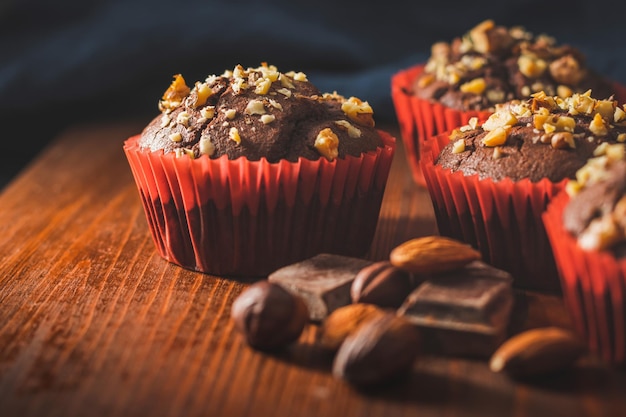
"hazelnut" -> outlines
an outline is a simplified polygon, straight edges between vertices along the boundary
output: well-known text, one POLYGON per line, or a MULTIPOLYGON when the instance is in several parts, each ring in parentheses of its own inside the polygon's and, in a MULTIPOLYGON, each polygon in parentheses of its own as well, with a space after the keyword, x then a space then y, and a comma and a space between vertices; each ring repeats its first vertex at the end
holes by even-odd
POLYGON ((349 335, 341 345, 334 359, 332 372, 335 377, 341 378, 356 385, 373 385, 387 382, 410 371, 419 351, 419 340, 417 330, 404 318, 391 313, 386 313, 371 318, 353 333, 349 335))
POLYGON ((578 85, 585 75, 584 71, 580 66, 579 62, 571 55, 566 55, 550 63, 549 68, 550 73, 555 81, 560 84, 564 84, 573 86, 578 85))
POLYGON ((575 142, 572 133, 568 132, 559 132, 552 135, 551 140, 551 146, 556 149, 564 149, 575 148, 575 142))
POLYGON ((368 266, 358 272, 351 286, 351 296, 353 303, 367 303, 376 305, 385 308, 398 308, 409 294, 413 288, 412 281, 410 273, 394 266, 388 261, 381 261, 368 266))
POLYGON ((259 350, 269 350, 279 348, 287 345, 298 339, 304 327, 308 321, 309 313, 304 301, 299 297, 287 291, 279 285, 265 281, 258 281, 242 292, 233 303, 230 316, 234 319, 236 327, 245 337, 249 345, 259 350))

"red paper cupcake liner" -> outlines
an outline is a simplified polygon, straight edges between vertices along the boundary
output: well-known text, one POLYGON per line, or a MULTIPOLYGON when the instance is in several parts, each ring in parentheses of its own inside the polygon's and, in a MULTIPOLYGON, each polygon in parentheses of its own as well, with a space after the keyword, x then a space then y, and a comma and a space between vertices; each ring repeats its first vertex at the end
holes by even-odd
POLYGON ((609 363, 622 365, 626 364, 626 282, 626 259, 618 259, 609 251, 587 251, 580 248, 576 240, 563 226, 563 211, 570 197, 564 192, 552 199, 542 218, 552 246, 561 282, 565 305, 578 333, 587 340, 590 350, 596 353, 609 363))
POLYGON ((266 160, 250 161, 245 158, 229 161, 226 156, 217 159, 177 157, 170 153, 142 151, 138 146, 139 136, 128 138, 123 147, 137 185, 152 236, 160 255, 167 260, 186 268, 217 275, 236 276, 263 276, 282 266, 325 252, 353 256, 362 256, 369 250, 376 227, 383 195, 396 145, 395 138, 379 130, 384 146, 356 157, 350 156, 330 162, 324 158, 314 161, 301 158, 296 162, 280 161, 272 164, 266 160))
MULTIPOLYGON (((407 158, 414 180, 419 184, 425 185, 425 180, 419 163, 421 148, 424 142, 437 135, 467 124, 470 118, 477 117, 480 123, 488 118, 494 112, 490 111, 462 111, 449 108, 441 104, 418 98, 411 93, 415 80, 424 72, 424 64, 420 64, 395 73, 391 81, 392 98, 400 128, 401 135, 406 151, 407 158)), ((619 103, 626 103, 626 87, 618 83, 613 83, 616 98, 619 103)))
POLYGON ((440 133, 446 132, 463 125, 467 124, 470 118, 476 117, 481 121, 485 120, 493 113, 489 111, 462 111, 449 108, 440 104, 416 97, 411 93, 415 81, 424 70, 425 65, 421 64, 399 72, 392 77, 392 98, 400 128, 402 139, 406 149, 406 154, 415 182, 425 185, 425 180, 419 163, 420 157, 420 150, 426 140, 440 133))
POLYGON ((534 183, 527 179, 516 181, 505 179, 497 182, 490 179, 480 179, 478 175, 465 176, 461 171, 454 172, 434 164, 439 152, 449 141, 447 132, 434 137, 425 143, 420 164, 433 205, 439 232, 442 235, 454 238, 470 244, 481 252, 483 260, 496 267, 509 271, 514 277, 514 285, 519 288, 556 293, 560 292, 560 284, 550 245, 541 218, 549 200, 565 186, 566 180, 554 184, 546 179, 534 183))

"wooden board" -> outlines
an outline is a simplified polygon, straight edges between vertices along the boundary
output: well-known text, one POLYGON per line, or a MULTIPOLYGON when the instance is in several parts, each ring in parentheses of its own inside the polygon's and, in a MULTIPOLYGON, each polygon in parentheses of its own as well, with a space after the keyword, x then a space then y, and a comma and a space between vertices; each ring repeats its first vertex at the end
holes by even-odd
MULTIPOLYGON (((432 356, 419 358, 407 379, 370 391, 359 391, 330 375, 331 358, 321 352, 315 342, 319 328, 310 325, 296 344, 277 354, 258 353, 248 347, 234 329, 229 316, 232 300, 249 284, 184 270, 159 258, 151 239, 136 188, 122 150, 122 140, 142 129, 139 123, 80 126, 65 132, 13 181, 0 196, 0 416, 186 416, 438 416, 568 416, 626 416, 626 374, 608 368, 591 356, 585 359, 571 371, 538 381, 519 383, 489 371, 485 361, 432 356)), ((392 247, 410 238, 437 233, 428 192, 412 182, 401 143, 393 164, 375 239, 368 259, 386 259, 392 247)), ((569 325, 560 297, 519 293, 516 319, 520 329, 550 324, 569 325)), ((397 126, 388 127, 397 136, 397 126)))

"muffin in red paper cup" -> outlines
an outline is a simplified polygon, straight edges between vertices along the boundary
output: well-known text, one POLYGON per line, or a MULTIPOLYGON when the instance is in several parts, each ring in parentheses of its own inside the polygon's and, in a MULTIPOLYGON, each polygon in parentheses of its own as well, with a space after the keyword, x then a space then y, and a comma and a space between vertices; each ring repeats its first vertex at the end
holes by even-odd
POLYGON ((124 149, 139 191, 152 237, 161 256, 171 262, 190 269, 223 276, 263 276, 280 267, 323 252, 362 257, 369 249, 376 227, 382 198, 395 149, 395 138, 374 127, 373 112, 369 104, 357 98, 319 92, 303 73, 279 72, 276 67, 263 63, 260 67, 244 69, 241 65, 220 75, 212 75, 190 88, 178 74, 159 102, 161 113, 140 134, 125 141, 124 149))
POLYGON ((614 115, 620 111, 615 100, 596 100, 587 92, 564 99, 541 92, 524 101, 514 101, 497 106, 497 110, 481 125, 474 119, 468 124, 449 133, 438 135, 425 143, 421 165, 432 201, 440 234, 465 241, 480 250, 486 262, 510 272, 514 277, 514 285, 519 288, 556 293, 560 291, 560 283, 551 248, 541 218, 547 204, 567 183, 603 143, 616 143, 626 128, 614 124, 614 115))
POLYGON ((586 339, 590 349, 609 363, 621 365, 626 365, 626 170, 625 148, 623 144, 615 144, 598 149, 594 158, 578 171, 576 179, 569 182, 566 190, 552 200, 543 216, 543 221, 552 246, 562 285, 564 302, 577 331, 586 339))
POLYGON ((558 45, 554 39, 545 35, 536 36, 521 27, 508 28, 496 25, 492 20, 486 20, 450 42, 438 42, 433 45, 428 61, 396 73, 392 78, 392 96, 413 176, 418 183, 424 183, 419 165, 420 149, 424 142, 433 136, 466 124, 474 117, 483 122, 494 111, 495 105, 518 99, 528 99, 531 94, 542 91, 549 95, 563 98, 592 89, 597 98, 607 98, 614 94, 622 102, 626 97, 625 88, 600 76, 589 68, 582 53, 569 45, 558 45))

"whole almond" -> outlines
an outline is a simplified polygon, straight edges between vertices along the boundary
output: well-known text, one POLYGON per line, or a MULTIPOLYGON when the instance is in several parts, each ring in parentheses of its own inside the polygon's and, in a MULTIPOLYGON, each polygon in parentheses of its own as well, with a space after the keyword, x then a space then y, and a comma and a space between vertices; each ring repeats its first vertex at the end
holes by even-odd
POLYGON ((351 287, 351 297, 353 303, 367 303, 376 305, 385 308, 397 308, 402 304, 413 288, 413 283, 409 272, 394 266, 388 261, 381 261, 368 266, 359 271, 354 280, 351 287))
POLYGON ((381 315, 385 314, 384 310, 372 304, 357 303, 347 305, 334 310, 324 321, 321 326, 321 335, 319 340, 322 347, 331 350, 337 350, 347 336, 356 331, 359 327, 372 318, 381 315))
POLYGON ((413 363, 419 352, 419 339, 417 331, 407 320, 389 311, 384 314, 374 317, 366 322, 356 331, 349 335, 341 345, 335 357, 333 364, 333 375, 356 385, 371 385, 384 383, 410 371, 413 363))
POLYGON ((489 365, 492 372, 505 372, 515 377, 537 375, 561 370, 570 366, 585 353, 586 349, 582 341, 575 336, 571 331, 557 327, 545 327, 525 331, 514 336, 503 343, 492 355, 489 365))
POLYGON ((481 253, 470 246, 470 245, 450 238, 438 236, 428 236, 426 237, 416 238, 403 243, 392 250, 390 254, 390 263, 395 266, 417 274, 428 274, 445 272, 460 268, 471 262, 481 258, 481 253))

